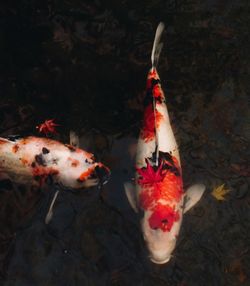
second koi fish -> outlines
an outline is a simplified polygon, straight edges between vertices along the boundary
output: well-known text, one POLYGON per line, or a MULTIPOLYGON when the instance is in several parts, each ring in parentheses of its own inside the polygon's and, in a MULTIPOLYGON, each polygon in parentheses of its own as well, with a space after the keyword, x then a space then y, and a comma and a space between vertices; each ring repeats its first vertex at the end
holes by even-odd
POLYGON ((108 180, 110 173, 109 169, 100 162, 96 162, 93 155, 83 150, 70 145, 64 144, 60 142, 46 138, 34 137, 29 137, 20 139, 12 141, 4 138, 0 138, 0 173, 6 176, 15 183, 22 184, 31 185, 39 187, 48 182, 49 180, 66 188, 73 189, 80 189, 89 187, 104 183, 108 180))

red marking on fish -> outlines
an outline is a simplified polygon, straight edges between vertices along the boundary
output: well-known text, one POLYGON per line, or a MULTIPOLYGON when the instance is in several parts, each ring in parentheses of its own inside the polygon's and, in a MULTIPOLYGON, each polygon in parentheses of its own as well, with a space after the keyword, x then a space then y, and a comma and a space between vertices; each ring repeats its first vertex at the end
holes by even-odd
POLYGON ((77 151, 77 148, 74 146, 69 144, 65 144, 65 145, 70 151, 75 152, 77 151))
POLYGON ((37 126, 36 127, 40 133, 42 133, 46 135, 51 134, 56 134, 57 132, 55 127, 60 125, 58 123, 57 125, 54 121, 54 119, 48 119, 50 120, 45 120, 45 122, 37 126))
POLYGON ((151 84, 151 79, 159 79, 159 76, 155 68, 153 68, 149 71, 147 79, 147 83, 149 84, 149 80, 151 84))
POLYGON ((29 162, 30 161, 25 158, 21 158, 21 161, 23 165, 27 165, 29 162))
POLYGON ((4 144, 8 143, 8 141, 0 139, 0 144, 4 144))
POLYGON ((164 173, 163 175, 162 165, 163 167, 163 160, 161 163, 159 167, 155 171, 154 169, 149 162, 148 158, 147 160, 146 158, 146 164, 147 164, 146 168, 140 168, 142 169, 136 168, 137 172, 141 175, 141 178, 138 179, 138 182, 140 185, 149 184, 153 185, 151 184, 157 183, 162 181, 165 175, 164 173))
POLYGON ((157 224, 159 224, 160 218, 167 216, 167 221, 161 228, 165 231, 170 231, 172 227, 174 221, 178 220, 179 216, 175 213, 174 206, 177 203, 181 200, 183 193, 183 189, 181 176, 172 171, 168 166, 174 166, 177 170, 181 170, 180 169, 177 159, 173 156, 172 157, 173 165, 166 160, 161 160, 160 166, 151 166, 148 159, 146 160, 147 166, 142 168, 137 168, 137 171, 140 176, 137 180, 138 183, 141 187, 140 196, 139 194, 140 201, 140 205, 145 211, 148 210, 152 211, 153 213, 149 219, 149 223, 152 228, 161 227, 157 224), (160 201, 165 203, 166 205, 159 203, 160 201))
MULTIPOLYGON (((153 182, 150 184, 141 184, 142 188, 142 189, 140 193, 140 201, 141 207, 145 210, 151 209, 154 207, 155 203, 161 199, 165 200, 167 202, 176 202, 176 203, 180 201, 183 194, 183 191, 182 180, 180 176, 176 176, 175 174, 168 170, 164 170, 162 175, 164 175, 163 179, 162 180, 157 182, 153 182)), ((138 181, 139 184, 143 182, 139 179, 141 181, 138 181)))
POLYGON ((93 154, 91 153, 86 152, 86 151, 78 149, 79 150, 82 152, 83 152, 84 156, 88 157, 86 158, 90 160, 95 160, 95 158, 93 154))
POLYGON ((88 171, 83 172, 78 179, 78 180, 82 182, 86 180, 93 172, 96 166, 91 166, 91 167, 86 170, 88 171))
POLYGON ((91 153, 89 153, 72 145, 68 144, 65 144, 66 147, 70 149, 69 150, 73 151, 71 152, 82 153, 85 157, 86 155, 87 159, 93 160, 95 159, 93 154, 91 153))
POLYGON ((71 160, 71 165, 72 167, 76 167, 80 164, 79 160, 71 158, 70 156, 68 159, 70 162, 71 160))
POLYGON ((163 91, 162 90, 159 84, 156 84, 153 88, 153 90, 152 90, 154 98, 159 99, 164 99, 163 91))
POLYGON ((152 89, 152 93, 153 97, 157 99, 164 100, 165 98, 164 93, 162 89, 159 80, 160 82, 159 76, 155 68, 153 68, 153 69, 149 71, 147 79, 146 89, 148 90, 152 89), (158 81, 159 82, 155 83, 153 87, 152 86, 152 80, 158 81))
POLYGON ((152 215, 149 218, 149 224, 152 229, 160 229, 165 232, 168 231, 168 233, 171 229, 174 223, 180 219, 180 216, 178 212, 174 210, 174 208, 167 205, 159 204, 157 204, 154 208, 152 215))
POLYGON ((145 108, 143 126, 141 134, 142 139, 144 139, 146 143, 147 142, 152 141, 155 137, 155 127, 158 128, 163 117, 163 116, 160 112, 156 110, 154 112, 152 105, 150 105, 145 108))
POLYGON ((40 186, 42 186, 44 183, 47 177, 50 175, 52 176, 57 175, 59 174, 59 170, 56 169, 52 167, 46 167, 38 166, 40 167, 36 167, 32 168, 32 173, 35 180, 37 178, 39 181, 40 186))
POLYGON ((18 143, 17 145, 16 143, 12 148, 13 153, 16 153, 18 151, 19 147, 18 143))

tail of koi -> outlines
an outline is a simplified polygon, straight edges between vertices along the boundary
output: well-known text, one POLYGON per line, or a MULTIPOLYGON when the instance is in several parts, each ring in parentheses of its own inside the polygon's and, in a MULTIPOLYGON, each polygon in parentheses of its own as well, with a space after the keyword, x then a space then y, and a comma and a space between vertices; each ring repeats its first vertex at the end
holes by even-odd
POLYGON ((158 25, 156 32, 154 41, 152 50, 151 57, 152 67, 156 67, 158 63, 159 58, 163 45, 163 44, 164 43, 160 42, 161 36, 164 30, 165 25, 164 24, 163 22, 160 22, 158 25))

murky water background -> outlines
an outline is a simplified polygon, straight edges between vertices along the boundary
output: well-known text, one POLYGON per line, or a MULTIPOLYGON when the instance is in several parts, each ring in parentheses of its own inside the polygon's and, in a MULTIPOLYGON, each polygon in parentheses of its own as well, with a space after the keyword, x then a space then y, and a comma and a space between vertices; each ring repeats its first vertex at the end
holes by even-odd
POLYGON ((57 201, 53 219, 49 225, 44 225, 44 218, 54 190, 28 190, 21 186, 1 185, 0 200, 0 263, 1 285, 19 286, 40 285, 172 285, 184 286, 223 285, 250 285, 250 266, 249 243, 250 239, 249 152, 249 111, 248 107, 249 83, 249 1, 151 1, 34 1, 20 0, 1 3, 0 54, 1 69, 0 84, 0 136, 4 137, 10 134, 37 135, 35 126, 47 118, 55 118, 60 125, 58 139, 67 142, 69 130, 73 129, 80 134, 82 147, 94 154, 112 169, 112 179, 102 190, 93 189, 76 193, 63 191, 57 201), (172 121, 180 148, 185 185, 203 181, 207 187, 206 192, 201 201, 185 216, 177 247, 170 263, 162 266, 153 265, 147 258, 137 219, 129 207, 123 191, 123 182, 133 178, 133 156, 142 114, 142 99, 155 29, 159 21, 164 21, 167 29, 164 35, 164 46, 159 67, 159 72, 166 95, 172 121), (223 184, 230 190, 223 201, 216 200, 211 194, 214 188, 223 184))

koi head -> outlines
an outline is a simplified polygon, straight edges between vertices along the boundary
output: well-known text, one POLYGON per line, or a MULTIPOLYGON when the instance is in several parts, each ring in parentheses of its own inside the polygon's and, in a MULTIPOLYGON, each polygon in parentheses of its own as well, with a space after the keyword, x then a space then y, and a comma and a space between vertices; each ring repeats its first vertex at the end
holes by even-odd
POLYGON ((66 186, 72 189, 81 189, 88 188, 93 186, 106 184, 110 176, 110 171, 108 167, 101 163, 96 161, 93 154, 87 152, 81 149, 75 147, 71 145, 64 145, 69 149, 69 153, 66 152, 65 154, 64 160, 58 162, 59 169, 61 170, 59 181, 61 181, 62 185, 66 186))
POLYGON ((79 187, 77 188, 86 188, 98 185, 99 186, 101 186, 107 183, 109 179, 110 175, 110 170, 105 166, 101 163, 94 163, 92 167, 90 167, 87 171, 83 172, 77 180, 78 185, 79 187))
POLYGON ((142 230, 145 242, 146 242, 149 253, 150 260, 157 264, 163 264, 168 262, 171 258, 173 250, 175 249, 177 238, 181 224, 182 219, 179 214, 179 213, 166 206, 165 210, 156 210, 152 212, 145 212, 144 218, 142 220, 142 230))
POLYGON ((97 164, 95 168, 95 174, 96 176, 99 180, 99 185, 103 185, 107 183, 110 177, 111 172, 110 172, 109 168, 108 168, 101 163, 95 163, 97 164))

